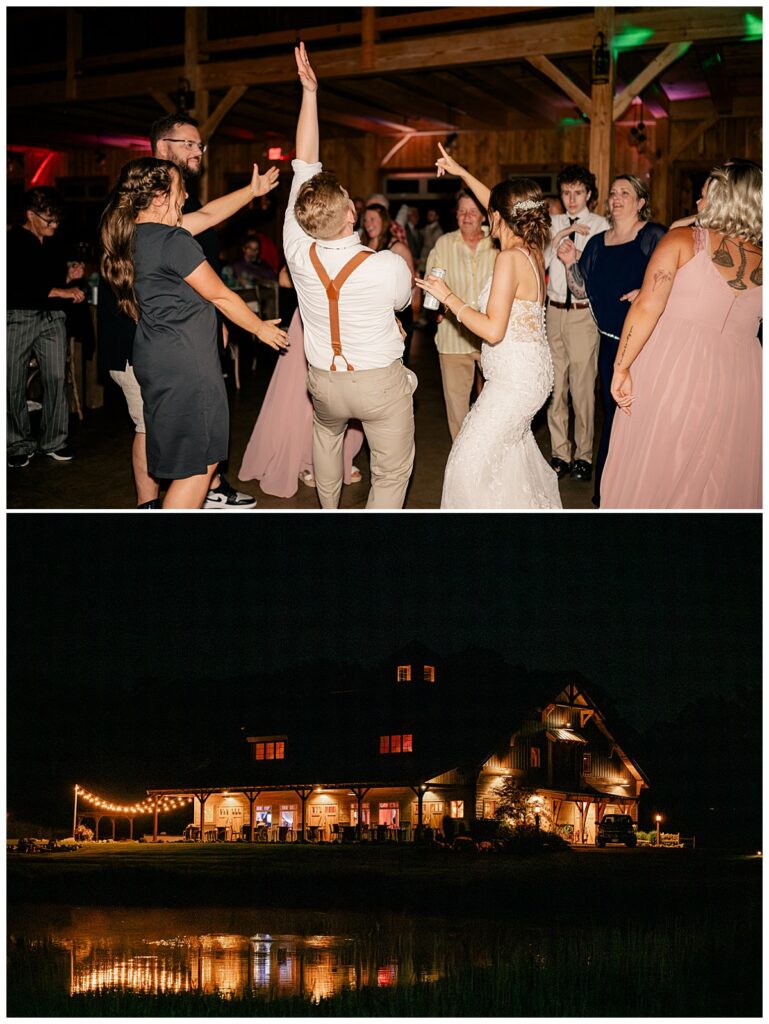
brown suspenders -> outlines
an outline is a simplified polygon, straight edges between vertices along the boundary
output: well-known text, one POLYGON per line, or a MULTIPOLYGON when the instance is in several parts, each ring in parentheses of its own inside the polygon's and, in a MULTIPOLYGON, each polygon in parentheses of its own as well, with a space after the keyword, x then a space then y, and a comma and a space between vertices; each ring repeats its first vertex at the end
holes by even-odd
POLYGON ((339 294, 348 277, 370 256, 374 254, 370 251, 360 252, 350 259, 342 268, 333 280, 330 279, 317 254, 315 241, 310 248, 310 257, 314 267, 325 289, 329 304, 331 342, 333 350, 333 356, 330 371, 336 371, 335 360, 340 356, 345 360, 347 371, 354 371, 354 367, 348 362, 342 351, 338 309, 339 294))

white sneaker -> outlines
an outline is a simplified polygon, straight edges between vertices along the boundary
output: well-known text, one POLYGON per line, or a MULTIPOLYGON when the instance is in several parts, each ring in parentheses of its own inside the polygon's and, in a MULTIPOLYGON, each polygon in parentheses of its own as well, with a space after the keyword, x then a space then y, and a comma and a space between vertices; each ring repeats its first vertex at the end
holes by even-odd
POLYGON ((252 496, 234 489, 222 474, 220 474, 220 482, 217 488, 209 490, 203 505, 203 509, 238 510, 247 510, 256 507, 258 501, 252 496))

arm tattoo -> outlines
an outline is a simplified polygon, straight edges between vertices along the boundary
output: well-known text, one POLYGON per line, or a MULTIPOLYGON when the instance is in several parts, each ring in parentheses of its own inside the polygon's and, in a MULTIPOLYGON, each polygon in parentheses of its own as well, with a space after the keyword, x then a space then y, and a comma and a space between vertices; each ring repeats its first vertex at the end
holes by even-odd
POLYGON ((617 369, 623 368, 622 365, 627 348, 629 342, 632 336, 633 330, 633 326, 631 326, 629 330, 619 359, 616 365, 617 369))
POLYGON ((574 297, 578 299, 583 299, 587 298, 586 285, 582 274, 578 266, 577 262, 575 262, 566 268, 566 276, 569 289, 574 297))
POLYGON ((662 270, 654 272, 653 278, 654 282, 652 291, 656 290, 657 286, 666 283, 672 279, 673 275, 670 271, 662 270))

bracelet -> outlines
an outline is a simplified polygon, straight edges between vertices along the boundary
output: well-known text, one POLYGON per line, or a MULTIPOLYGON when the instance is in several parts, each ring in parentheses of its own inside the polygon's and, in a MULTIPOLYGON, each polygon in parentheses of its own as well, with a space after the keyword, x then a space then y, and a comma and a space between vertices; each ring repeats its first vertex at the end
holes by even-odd
POLYGON ((459 313, 460 314, 464 308, 468 307, 472 308, 471 303, 464 303, 454 315, 458 323, 461 325, 463 322, 460 317, 459 313))
POLYGON ((446 298, 442 304, 443 304, 445 311, 449 312, 448 302, 450 298, 454 293, 450 291, 449 291, 446 297, 446 298))

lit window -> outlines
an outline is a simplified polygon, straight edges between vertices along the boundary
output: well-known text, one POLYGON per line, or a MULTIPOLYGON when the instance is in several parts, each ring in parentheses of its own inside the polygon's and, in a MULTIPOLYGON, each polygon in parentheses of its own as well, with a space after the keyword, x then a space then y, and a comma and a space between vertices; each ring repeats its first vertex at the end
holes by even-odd
POLYGON ((435 681, 435 667, 430 665, 425 665, 423 669, 423 678, 425 682, 434 683, 435 681))
POLYGON ((379 752, 385 754, 390 752, 390 736, 380 736, 380 745, 379 752))
POLYGON ((413 752, 413 738, 412 734, 404 734, 402 738, 402 752, 413 752))
POLYGON ((397 673, 397 682, 407 682, 411 681, 411 665, 404 665, 402 666, 398 666, 397 673))
POLYGON ((265 741, 255 742, 254 746, 255 758, 258 761, 264 760, 285 759, 285 741, 265 741))
POLYGON ((585 753, 583 756, 583 774, 592 774, 592 753, 585 753))
POLYGON ((450 818, 463 818, 464 814, 464 800, 452 800, 450 803, 450 818))
POLYGON ((496 801, 492 800, 483 800, 483 818, 494 818, 495 813, 496 809, 496 801))
POLYGON ((533 747, 533 745, 530 749, 530 767, 535 768, 540 768, 540 751, 538 747, 533 747))
POLYGON ((392 735, 390 738, 390 753, 401 753, 401 735, 392 735))

